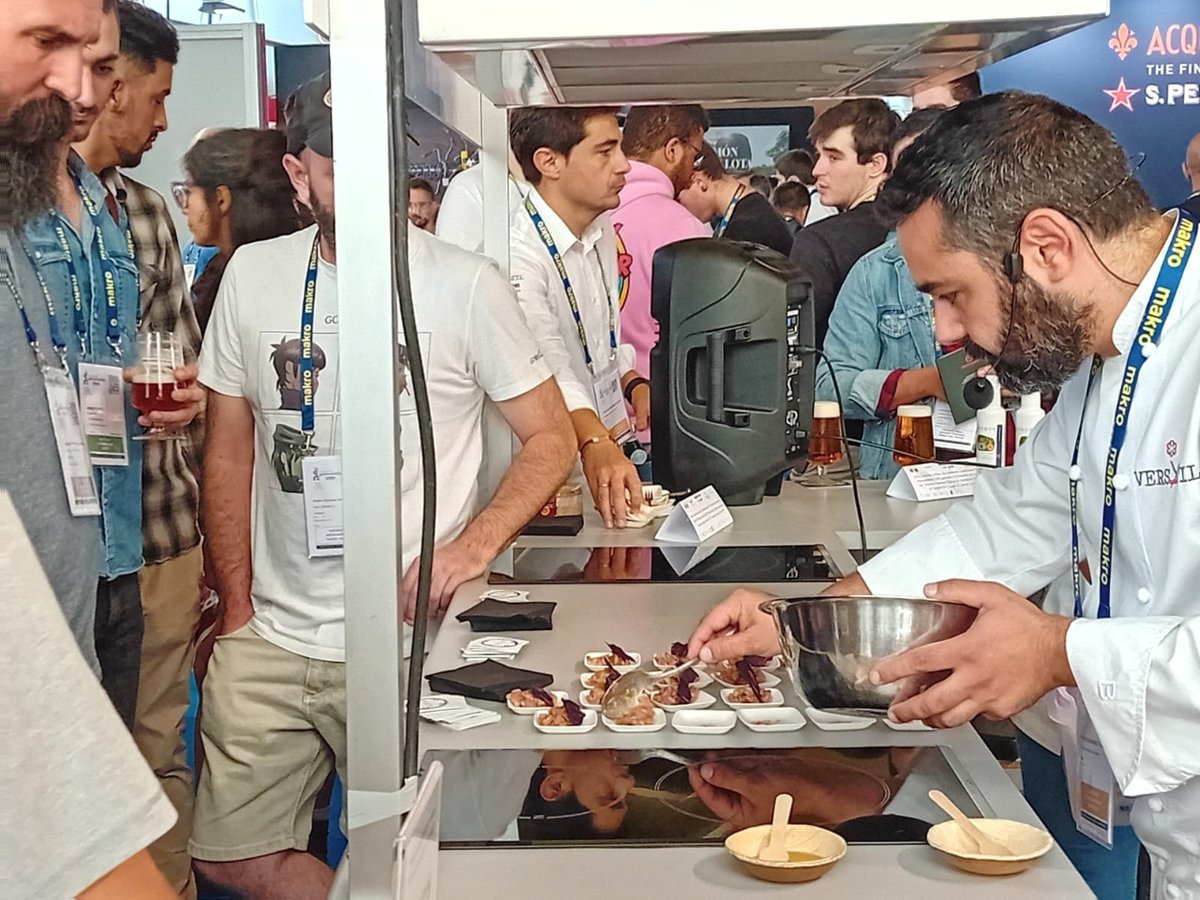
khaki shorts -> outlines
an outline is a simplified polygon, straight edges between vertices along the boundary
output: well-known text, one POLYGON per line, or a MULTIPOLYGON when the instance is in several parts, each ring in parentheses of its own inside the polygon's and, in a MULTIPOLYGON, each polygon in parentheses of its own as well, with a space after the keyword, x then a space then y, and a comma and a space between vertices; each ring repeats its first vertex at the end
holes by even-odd
POLYGON ((202 730, 205 758, 198 789, 190 851, 196 859, 218 862, 245 859, 291 849, 307 849, 315 798, 334 765, 345 784, 346 758, 345 664, 309 659, 278 647, 258 635, 248 625, 217 639, 203 688, 202 730))

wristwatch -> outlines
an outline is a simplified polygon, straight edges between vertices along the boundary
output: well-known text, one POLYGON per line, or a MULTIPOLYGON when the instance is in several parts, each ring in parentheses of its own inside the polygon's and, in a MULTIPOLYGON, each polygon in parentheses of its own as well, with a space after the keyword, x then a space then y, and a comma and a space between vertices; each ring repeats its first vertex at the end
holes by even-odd
POLYGON ((650 381, 644 377, 638 376, 629 381, 623 390, 624 397, 627 402, 632 404, 632 394, 634 389, 641 385, 650 385, 650 381))

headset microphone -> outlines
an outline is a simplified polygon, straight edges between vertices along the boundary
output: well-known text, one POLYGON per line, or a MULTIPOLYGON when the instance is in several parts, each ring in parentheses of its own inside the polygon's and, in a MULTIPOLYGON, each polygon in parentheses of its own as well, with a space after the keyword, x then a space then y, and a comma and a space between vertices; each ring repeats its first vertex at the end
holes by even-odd
MULTIPOLYGON (((1020 227, 1012 248, 1003 258, 1003 272, 1012 286, 1009 321, 1004 341, 996 360, 1002 359, 1011 337, 1015 317, 1016 289, 1023 274, 1023 258, 1020 253, 1019 245, 1020 239, 1020 227)), ((964 401, 969 408, 979 411, 991 406, 994 396, 992 385, 986 377, 977 376, 964 384, 962 390, 964 401)))

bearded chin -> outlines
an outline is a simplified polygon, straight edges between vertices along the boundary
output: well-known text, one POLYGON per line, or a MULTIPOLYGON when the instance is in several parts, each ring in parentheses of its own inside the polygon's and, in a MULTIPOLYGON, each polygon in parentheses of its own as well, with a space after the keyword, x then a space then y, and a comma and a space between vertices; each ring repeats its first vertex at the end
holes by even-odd
POLYGON ((59 145, 69 131, 71 119, 70 105, 58 95, 29 102, 15 110, 9 118, 0 123, 0 230, 17 229, 55 207, 57 199, 55 191, 59 145))
POLYGON ((1081 368, 1092 353, 1092 323, 1094 310, 1091 305, 1066 294, 1048 292, 1027 278, 1019 297, 1009 339, 1000 357, 968 339, 963 343, 969 357, 990 362, 1003 388, 1019 395, 1057 390, 1081 368))

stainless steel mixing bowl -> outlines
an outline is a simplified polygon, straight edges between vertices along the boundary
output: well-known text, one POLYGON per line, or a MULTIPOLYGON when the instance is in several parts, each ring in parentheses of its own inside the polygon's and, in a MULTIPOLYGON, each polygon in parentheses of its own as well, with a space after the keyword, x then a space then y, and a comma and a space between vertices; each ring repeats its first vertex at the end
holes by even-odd
POLYGON ((947 672, 923 674, 888 685, 875 686, 869 681, 869 673, 882 659, 912 648, 962 634, 975 621, 976 609, 964 605, 924 599, 871 596, 820 596, 766 601, 760 607, 773 616, 780 633, 784 664, 795 688, 807 704, 818 709, 882 715, 897 695, 910 696, 945 677, 947 672))

